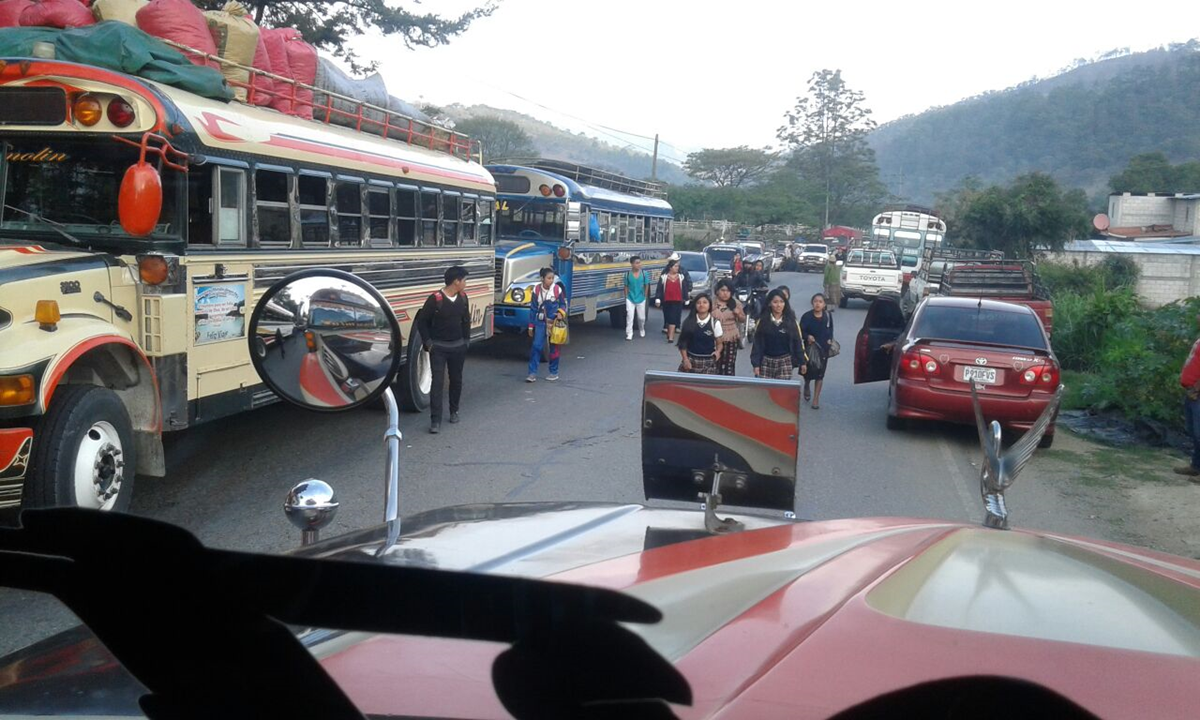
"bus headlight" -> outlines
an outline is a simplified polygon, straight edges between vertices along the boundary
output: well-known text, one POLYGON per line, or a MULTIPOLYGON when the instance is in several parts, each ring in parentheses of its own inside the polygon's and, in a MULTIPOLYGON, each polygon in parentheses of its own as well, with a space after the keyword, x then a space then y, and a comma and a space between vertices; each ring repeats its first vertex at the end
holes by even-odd
POLYGON ((525 291, 520 288, 516 288, 511 291, 511 297, 513 301, 517 303, 523 303, 525 300, 525 291))

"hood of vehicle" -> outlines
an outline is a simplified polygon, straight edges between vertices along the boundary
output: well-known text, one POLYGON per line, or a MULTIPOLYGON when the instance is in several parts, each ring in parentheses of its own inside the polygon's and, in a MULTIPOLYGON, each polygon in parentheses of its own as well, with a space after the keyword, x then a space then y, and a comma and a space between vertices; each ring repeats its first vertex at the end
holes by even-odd
MULTIPOLYGON (((665 619, 655 626, 629 626, 682 671, 693 687, 694 706, 674 708, 683 717, 824 717, 883 693, 933 679, 979 674, 1024 678, 1057 691, 1102 717, 1143 717, 1148 706, 1156 717, 1190 717, 1200 696, 1193 680, 1200 668, 1200 563, 1125 546, 1024 531, 994 531, 960 524, 889 518, 796 523, 745 516, 746 532, 706 537, 697 511, 649 509, 636 505, 528 504, 462 506, 408 518, 403 539, 382 558, 389 563, 538 577, 621 590, 660 607, 665 619)), ((311 649, 359 707, 371 715, 508 718, 491 689, 491 665, 502 645, 341 632, 313 645, 311 649)), ((36 689, 45 712, 48 699, 78 706, 86 679, 107 678, 109 697, 135 697, 137 685, 78 635, 64 647, 62 637, 28 649, 0 663, 0 713, 32 708, 13 703, 36 689)), ((368 561, 380 543, 379 528, 309 547, 303 554, 368 561)))
MULTIPOLYGON (((0 269, 15 268, 84 258, 97 259, 97 253, 77 250, 47 243, 33 243, 22 241, 0 239, 0 269)), ((99 266, 104 266, 103 261, 96 260, 99 266)))

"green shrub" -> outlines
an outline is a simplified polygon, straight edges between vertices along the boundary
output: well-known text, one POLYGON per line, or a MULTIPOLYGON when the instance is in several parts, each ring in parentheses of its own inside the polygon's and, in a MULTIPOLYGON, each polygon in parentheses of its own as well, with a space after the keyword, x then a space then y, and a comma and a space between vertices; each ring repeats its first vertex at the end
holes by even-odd
POLYGON ((1043 262, 1038 264, 1037 271, 1040 279, 1056 302, 1063 295, 1080 295, 1092 293, 1098 288, 1109 290, 1136 287, 1139 269, 1135 262, 1129 257, 1114 254, 1106 256, 1101 263, 1094 265, 1081 265, 1074 263, 1043 262))
POLYGON ((1086 372, 1093 370, 1100 361, 1100 353, 1110 330, 1140 311, 1136 295, 1128 287, 1110 291, 1098 283, 1087 293, 1062 293, 1054 296, 1054 319, 1052 345, 1062 366, 1067 369, 1086 372))
MULTIPOLYGON (((1093 374, 1084 383, 1079 396, 1088 406, 1098 409, 1116 409, 1130 419, 1148 419, 1177 426, 1182 422, 1181 389, 1178 382, 1179 374, 1196 336, 1195 316, 1200 312, 1200 298, 1191 298, 1152 310, 1137 310, 1116 321, 1103 332, 1095 353, 1096 362, 1091 365, 1093 374)), ((1057 326, 1055 344, 1057 349, 1057 326)))

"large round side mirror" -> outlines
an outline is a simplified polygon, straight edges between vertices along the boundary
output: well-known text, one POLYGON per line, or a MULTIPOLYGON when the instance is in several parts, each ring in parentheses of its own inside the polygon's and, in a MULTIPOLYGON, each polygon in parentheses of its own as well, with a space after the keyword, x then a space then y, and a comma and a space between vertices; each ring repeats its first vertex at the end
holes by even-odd
POLYGON ((121 227, 129 234, 138 237, 149 236, 154 230, 160 217, 163 202, 161 179, 156 168, 142 160, 127 169, 120 186, 118 198, 118 217, 121 227))
POLYGON ((261 379, 280 398, 307 409, 330 412, 355 408, 378 398, 394 380, 399 370, 403 345, 398 321, 383 296, 366 282, 349 273, 325 269, 300 271, 278 282, 261 297, 251 317, 249 334, 250 357, 261 379))

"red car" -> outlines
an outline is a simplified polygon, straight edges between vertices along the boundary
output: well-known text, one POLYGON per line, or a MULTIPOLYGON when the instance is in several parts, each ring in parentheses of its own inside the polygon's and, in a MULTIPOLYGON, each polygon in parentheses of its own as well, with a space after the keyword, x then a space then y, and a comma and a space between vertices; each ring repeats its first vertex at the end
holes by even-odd
MULTIPOLYGON (((886 423, 890 429, 901 429, 907 420, 937 420, 968 424, 975 422, 970 390, 972 382, 976 386, 985 416, 1009 429, 1027 431, 1051 401, 1060 383, 1060 368, 1041 320, 1029 306, 974 298, 956 297, 930 297, 921 303, 907 323, 897 299, 880 299, 872 305, 855 344, 855 384, 890 379, 891 387, 886 423)), ((1050 425, 1039 446, 1048 447, 1053 443, 1054 424, 1050 425)))

